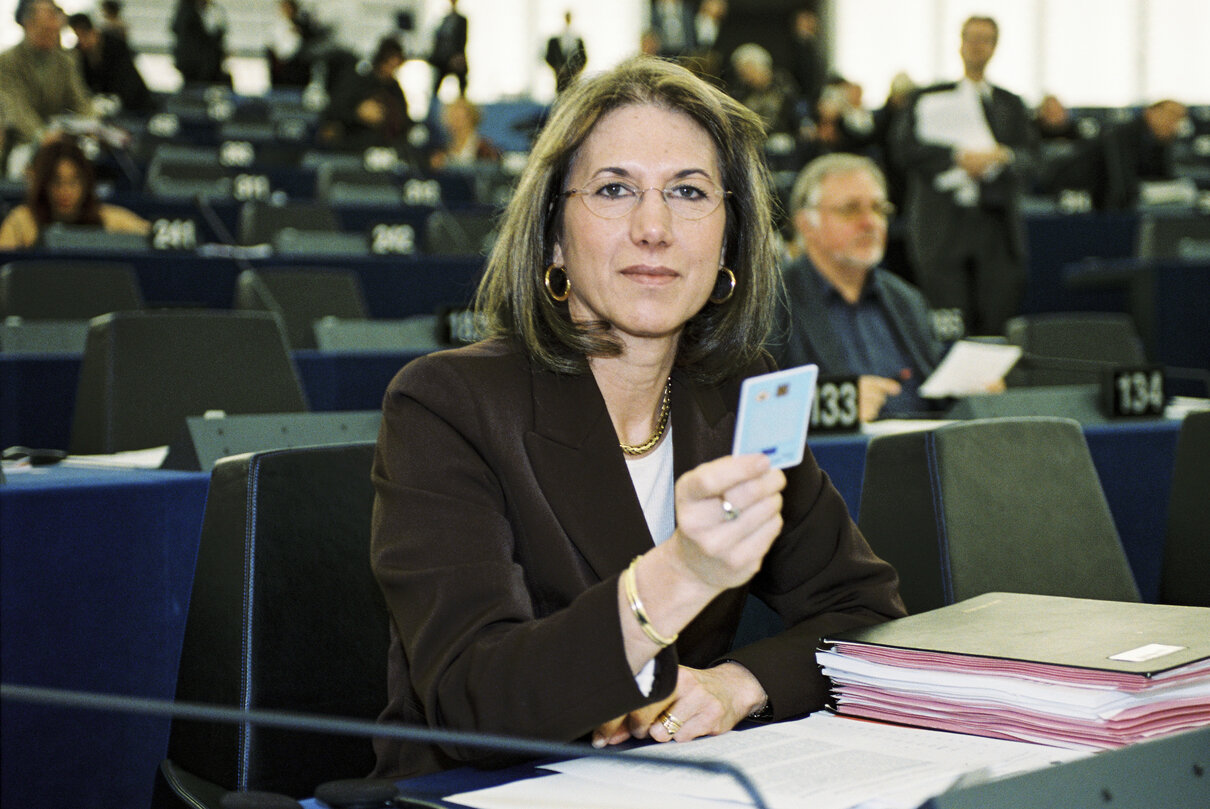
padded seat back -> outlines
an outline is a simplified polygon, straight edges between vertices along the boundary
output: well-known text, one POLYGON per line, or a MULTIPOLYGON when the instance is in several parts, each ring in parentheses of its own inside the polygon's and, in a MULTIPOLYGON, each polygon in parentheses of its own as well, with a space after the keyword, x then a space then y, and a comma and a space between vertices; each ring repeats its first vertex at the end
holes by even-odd
POLYGON ((287 228, 303 231, 317 231, 338 232, 342 229, 339 220, 331 208, 322 203, 298 202, 279 205, 258 201, 250 201, 242 204, 238 226, 238 241, 242 245, 270 244, 279 233, 287 228))
POLYGON ((1104 368, 1114 365, 1138 366, 1147 363, 1142 343, 1133 321, 1129 315, 1118 313, 1049 313, 1014 317, 1006 325, 1006 336, 1009 342, 1022 348, 1026 355, 1007 377, 1011 385, 1067 385, 1099 383, 1104 368), (1065 365, 1064 359, 1077 361, 1065 365))
POLYGON ((875 552, 897 568, 904 602, 911 612, 919 612, 994 591, 1131 601, 1139 601, 1139 594, 1078 422, 1051 418, 1005 418, 954 423, 931 430, 874 437, 868 446, 858 524, 875 552))
POLYGON ((1197 412, 1186 415, 1179 434, 1171 488, 1160 597, 1162 603, 1210 607, 1210 412, 1197 412))
MULTIPOLYGON (((373 442, 261 452, 221 459, 212 472, 177 682, 176 700, 374 720, 386 704, 389 616, 370 566, 370 523, 374 495, 370 477, 373 442)), ((167 754, 173 771, 190 775, 177 783, 178 797, 199 779, 223 790, 263 790, 301 798, 313 796, 316 786, 329 780, 365 777, 375 765, 371 739, 306 733, 256 726, 173 720, 167 754)))
POLYGON ((485 255, 489 253, 496 237, 497 214, 493 211, 453 211, 439 210, 430 214, 425 221, 425 252, 436 255, 485 255))
POLYGON ((15 316, 28 320, 85 320, 109 312, 143 309, 144 303, 138 279, 132 266, 123 262, 104 262, 80 260, 30 259, 9 262, 0 268, 0 318, 15 316))
POLYGON ((91 320, 80 371, 71 436, 72 454, 108 453, 166 445, 178 438, 185 428, 185 416, 202 416, 209 410, 222 410, 229 414, 299 412, 309 409, 278 321, 270 312, 170 311, 114 312, 91 320))
POLYGON ((350 271, 319 269, 289 269, 244 270, 237 278, 234 307, 243 310, 265 310, 280 315, 291 349, 310 349, 316 347, 314 322, 326 317, 357 319, 369 318, 368 308, 357 275, 350 271))

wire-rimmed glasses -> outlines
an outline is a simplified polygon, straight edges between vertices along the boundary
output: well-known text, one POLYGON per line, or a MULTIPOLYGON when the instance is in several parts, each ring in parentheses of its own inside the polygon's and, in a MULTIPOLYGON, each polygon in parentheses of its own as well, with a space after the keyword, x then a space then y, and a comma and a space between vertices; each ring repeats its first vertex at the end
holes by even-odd
POLYGON ((624 217, 636 208, 645 193, 654 190, 659 192, 672 213, 679 218, 690 220, 699 220, 713 213, 729 193, 705 178, 683 178, 675 180, 662 188, 657 187, 639 188, 633 183, 611 177, 593 180, 583 188, 572 188, 563 192, 563 196, 579 196, 589 211, 602 218, 613 219, 624 217))

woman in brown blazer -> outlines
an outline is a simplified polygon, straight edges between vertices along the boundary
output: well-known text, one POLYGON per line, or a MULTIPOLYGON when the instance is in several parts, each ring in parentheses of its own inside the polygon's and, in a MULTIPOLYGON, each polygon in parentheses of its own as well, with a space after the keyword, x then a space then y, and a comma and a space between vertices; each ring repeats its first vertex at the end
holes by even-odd
MULTIPOLYGON (((895 572, 869 550, 836 491, 810 455, 784 474, 761 455, 730 456, 739 384, 745 377, 774 369, 762 348, 778 289, 769 186, 760 123, 749 111, 682 68, 645 56, 572 86, 557 102, 509 205, 478 293, 477 308, 490 339, 466 348, 429 355, 406 366, 388 386, 373 475, 377 493, 371 559, 393 618, 388 704, 383 719, 562 741, 584 738, 601 747, 635 736, 663 742, 723 733, 748 716, 778 720, 820 708, 827 692, 813 655, 821 635, 902 615, 895 572), (780 613, 785 632, 739 649, 731 645, 749 591, 780 613)), ((480 750, 379 740, 378 776, 409 776, 486 759, 480 750)))

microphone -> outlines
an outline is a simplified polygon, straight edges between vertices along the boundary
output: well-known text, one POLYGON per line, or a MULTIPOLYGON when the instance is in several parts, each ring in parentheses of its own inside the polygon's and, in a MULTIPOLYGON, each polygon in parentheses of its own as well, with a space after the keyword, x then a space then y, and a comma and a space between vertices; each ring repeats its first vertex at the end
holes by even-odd
POLYGON ((232 248, 231 257, 240 271, 253 270, 253 266, 242 253, 233 234, 219 216, 204 193, 199 193, 194 196, 194 202, 206 223, 218 237, 221 244, 232 248))
POLYGON ((86 710, 111 711, 199 721, 258 725, 282 729, 351 736, 391 738, 430 744, 453 744, 502 753, 539 758, 621 757, 626 760, 677 768, 687 768, 732 778, 751 799, 755 809, 769 809, 768 804, 755 784, 743 770, 729 762, 716 759, 670 759, 638 750, 622 751, 579 743, 553 742, 479 732, 439 729, 429 727, 263 709, 240 709, 216 705, 22 685, 0 683, 0 699, 86 710))

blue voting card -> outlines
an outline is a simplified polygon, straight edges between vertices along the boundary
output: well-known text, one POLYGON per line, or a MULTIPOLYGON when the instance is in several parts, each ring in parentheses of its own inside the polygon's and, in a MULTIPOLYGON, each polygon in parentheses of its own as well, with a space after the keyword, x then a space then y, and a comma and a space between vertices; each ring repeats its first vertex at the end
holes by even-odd
POLYGON ((769 456, 774 468, 787 468, 799 464, 803 457, 818 375, 818 365, 810 364, 749 378, 742 382, 732 454, 762 453, 769 456))

